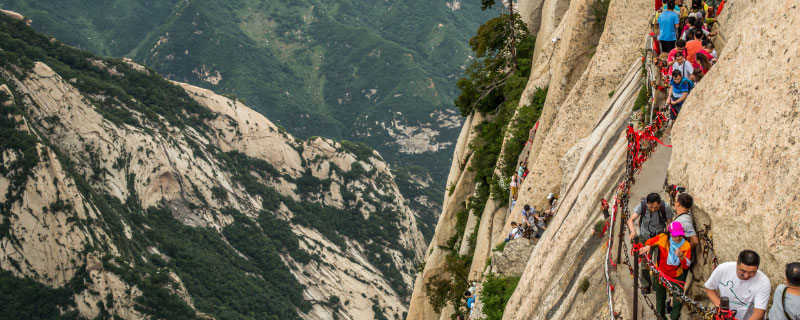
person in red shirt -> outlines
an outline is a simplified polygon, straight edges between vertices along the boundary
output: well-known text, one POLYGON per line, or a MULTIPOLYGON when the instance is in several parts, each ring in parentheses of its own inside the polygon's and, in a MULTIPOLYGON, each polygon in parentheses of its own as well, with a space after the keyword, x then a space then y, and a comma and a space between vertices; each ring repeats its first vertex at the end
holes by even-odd
POLYGON ((701 53, 707 57, 712 64, 716 63, 717 59, 715 55, 716 55, 716 51, 714 49, 714 45, 712 41, 708 39, 704 40, 703 39, 702 45, 703 43, 703 49, 699 50, 698 53, 701 53))
MULTIPOLYGON (((647 254, 654 246, 659 250, 658 257, 658 261, 656 265, 661 274, 667 277, 683 282, 685 282, 687 271, 692 262, 691 247, 688 241, 684 238, 685 234, 682 226, 680 222, 675 221, 670 224, 668 230, 670 235, 662 233, 646 241, 644 246, 639 250, 639 254, 647 254)), ((666 319, 665 309, 666 293, 666 287, 663 285, 656 285, 656 302, 657 312, 662 319, 666 319)), ((672 305, 673 307, 670 313, 670 319, 675 320, 679 319, 682 305, 680 298, 673 296, 672 305)))
POLYGON ((712 64, 706 55, 705 55, 701 52, 697 52, 696 55, 696 61, 697 67, 693 66, 696 69, 700 68, 698 69, 702 70, 703 75, 704 75, 709 71, 712 66, 712 64))
POLYGON ((676 53, 681 52, 684 57, 686 57, 688 53, 686 49, 686 41, 680 39, 676 41, 676 48, 672 49, 669 53, 668 56, 667 65, 670 66, 674 63, 675 55, 676 53))

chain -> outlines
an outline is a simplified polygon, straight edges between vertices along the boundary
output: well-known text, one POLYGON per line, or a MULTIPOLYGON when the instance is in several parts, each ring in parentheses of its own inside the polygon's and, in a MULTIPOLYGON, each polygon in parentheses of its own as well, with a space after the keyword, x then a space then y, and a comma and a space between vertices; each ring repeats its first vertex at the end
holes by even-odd
POLYGON ((704 242, 702 246, 704 252, 702 252, 704 264, 708 264, 709 255, 712 259, 712 263, 715 269, 718 265, 718 259, 715 253, 712 236, 711 229, 710 225, 704 224, 704 229, 697 232, 700 240, 704 242))
MULTIPOLYGON (((702 255, 704 265, 707 265, 710 256, 714 268, 718 267, 718 259, 715 253, 711 228, 708 224, 704 224, 703 229, 697 231, 697 237, 704 243, 700 246, 703 248, 702 255)), ((673 184, 669 184, 665 178, 664 189, 670 197, 671 203, 675 203, 675 200, 678 194, 684 192, 685 188, 673 184)))
POLYGON ((672 296, 680 299, 684 305, 686 305, 688 310, 698 313, 704 319, 711 319, 718 313, 718 309, 714 307, 708 307, 685 295, 683 288, 664 275, 658 267, 650 260, 649 256, 645 255, 645 258, 652 275, 656 276, 659 282, 670 292, 672 296))

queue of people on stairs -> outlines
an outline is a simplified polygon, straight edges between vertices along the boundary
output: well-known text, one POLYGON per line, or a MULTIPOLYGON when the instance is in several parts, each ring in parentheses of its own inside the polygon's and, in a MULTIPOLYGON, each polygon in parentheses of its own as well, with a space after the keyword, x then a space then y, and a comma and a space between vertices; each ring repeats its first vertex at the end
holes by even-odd
MULTIPOLYGON (((633 213, 627 221, 631 242, 644 245, 639 249, 639 254, 649 258, 663 275, 680 282, 685 282, 688 273, 692 270, 700 244, 691 210, 694 203, 692 196, 687 193, 678 194, 672 206, 663 201, 658 193, 651 193, 636 206, 633 213), (659 258, 652 258, 655 252, 659 258)), ((728 298, 735 319, 746 320, 763 320, 768 313, 768 320, 800 320, 800 261, 787 264, 785 272, 785 284, 779 285, 775 291, 772 306, 767 313, 771 287, 770 281, 764 273, 758 270, 760 263, 760 256, 752 250, 742 250, 739 255, 737 261, 723 263, 715 268, 704 284, 705 292, 708 298, 716 307, 720 306, 721 297, 728 298)), ((648 294, 655 288, 656 300, 656 311, 662 319, 679 319, 682 306, 681 300, 676 296, 668 303, 666 286, 658 283, 658 278, 651 279, 647 259, 642 259, 640 279, 643 293, 648 294)))
POLYGON ((662 8, 657 20, 658 28, 658 44, 659 60, 667 60, 662 65, 662 73, 669 85, 667 103, 670 120, 676 120, 688 95, 699 81, 707 74, 717 60, 717 54, 712 38, 717 35, 717 31, 710 31, 709 21, 713 21, 714 10, 704 0, 691 0, 691 7, 684 7, 682 1, 678 4, 673 0, 669 0, 662 8))

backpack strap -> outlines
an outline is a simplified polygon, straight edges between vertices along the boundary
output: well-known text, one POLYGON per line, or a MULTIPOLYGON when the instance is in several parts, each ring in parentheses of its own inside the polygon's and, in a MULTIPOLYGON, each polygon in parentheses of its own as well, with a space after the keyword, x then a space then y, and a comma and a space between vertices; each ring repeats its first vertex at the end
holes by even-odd
POLYGON ((644 218, 647 212, 648 208, 647 209, 645 198, 642 198, 640 205, 640 210, 641 210, 639 223, 640 231, 641 233, 644 218))
POLYGON ((782 295, 782 305, 784 314, 786 318, 787 319, 789 320, 794 319, 788 314, 787 310, 785 300, 786 302, 786 293, 788 290, 788 286, 783 290, 782 295))

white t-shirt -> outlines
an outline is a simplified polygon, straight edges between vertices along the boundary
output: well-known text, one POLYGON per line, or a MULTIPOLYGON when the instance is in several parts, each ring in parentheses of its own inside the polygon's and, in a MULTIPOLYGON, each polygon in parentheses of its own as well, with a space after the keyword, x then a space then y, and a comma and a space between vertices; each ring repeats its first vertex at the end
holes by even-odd
POLYGON ((513 228, 509 234, 509 239, 515 240, 520 238, 523 234, 523 231, 521 227, 520 226, 516 226, 518 227, 513 228))
POLYGON ((672 65, 672 66, 669 71, 670 79, 672 78, 672 74, 673 70, 680 70, 682 73, 682 77, 686 79, 690 79, 689 78, 694 70, 694 69, 689 61, 685 60, 684 61, 683 65, 676 62, 672 65))
POLYGON ((705 283, 705 287, 712 290, 719 290, 721 297, 728 297, 730 301, 730 308, 737 311, 735 317, 738 319, 748 319, 751 314, 753 308, 767 310, 771 289, 771 285, 767 276, 759 270, 754 277, 746 281, 739 279, 736 273, 737 262, 726 262, 721 264, 713 271, 711 275, 705 283))

